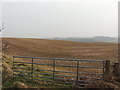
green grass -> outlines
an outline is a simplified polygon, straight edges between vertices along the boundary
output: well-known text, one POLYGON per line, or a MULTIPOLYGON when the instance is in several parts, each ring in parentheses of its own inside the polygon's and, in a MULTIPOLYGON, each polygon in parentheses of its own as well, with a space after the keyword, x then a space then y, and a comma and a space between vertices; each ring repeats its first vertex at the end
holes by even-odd
MULTIPOLYGON (((16 82, 20 82, 25 84, 26 85, 31 88, 72 88, 76 87, 72 85, 62 84, 55 83, 54 84, 53 79, 47 79, 51 77, 53 77, 52 73, 44 74, 47 72, 41 71, 35 71, 35 73, 41 73, 39 74, 33 74, 33 75, 40 76, 47 77, 47 78, 43 78, 35 77, 32 79, 32 77, 21 76, 15 75, 14 76, 16 77, 9 79, 11 80, 6 81, 3 85, 3 88, 13 88, 14 87, 14 83, 16 82), (42 81, 42 80, 46 80, 46 81, 42 81), (48 81, 52 81, 50 82, 46 82, 48 81), (24 78, 29 78, 27 79, 24 78), (40 80, 37 79, 42 79, 40 80)), ((18 69, 19 70, 15 69, 18 71, 25 71, 30 73, 15 72, 13 73, 18 74, 32 75, 32 71, 31 73, 31 70, 26 70, 31 68, 31 65, 26 65, 24 66, 20 66, 18 67, 26 68, 28 68, 23 70, 21 69, 22 70, 18 69)), ((34 66, 34 68, 38 68, 36 67, 34 66)))
POLYGON ((24 78, 17 76, 19 77, 16 77, 8 81, 3 84, 3 88, 14 88, 14 82, 21 82, 30 87, 31 88, 74 88, 75 86, 68 85, 62 84, 60 84, 49 82, 50 83, 46 82, 41 82, 30 79, 29 80, 23 79, 24 78))

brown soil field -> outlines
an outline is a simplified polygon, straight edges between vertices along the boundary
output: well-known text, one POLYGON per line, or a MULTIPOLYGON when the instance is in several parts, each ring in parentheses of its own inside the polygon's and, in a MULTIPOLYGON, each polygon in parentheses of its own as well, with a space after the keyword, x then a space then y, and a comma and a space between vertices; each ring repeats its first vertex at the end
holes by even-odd
POLYGON ((118 59, 118 44, 114 43, 95 42, 75 42, 71 41, 57 40, 39 39, 25 38, 2 38, 3 46, 6 50, 2 52, 10 56, 16 56, 14 55, 22 56, 37 57, 41 57, 58 58, 67 58, 82 59, 99 60, 106 60, 117 61, 118 59))

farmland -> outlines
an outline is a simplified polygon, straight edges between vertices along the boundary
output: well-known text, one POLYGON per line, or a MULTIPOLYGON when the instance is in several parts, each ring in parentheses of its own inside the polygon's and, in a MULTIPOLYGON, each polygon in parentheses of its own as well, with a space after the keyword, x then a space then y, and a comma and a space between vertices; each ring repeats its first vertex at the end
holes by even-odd
POLYGON ((4 53, 10 56, 16 55, 23 56, 40 57, 58 58, 75 58, 84 59, 101 60, 106 60, 117 61, 118 59, 118 44, 114 43, 95 42, 88 42, 90 43, 84 42, 74 42, 70 41, 56 40, 38 39, 24 38, 4 38, 2 39, 3 43, 7 44, 7 47, 5 52, 4 53))
MULTIPOLYGON (((112 43, 96 42, 88 42, 90 43, 84 42, 75 42, 71 41, 57 40, 39 39, 25 38, 4 38, 2 39, 3 43, 3 55, 6 55, 7 57, 18 56, 38 57, 55 58, 62 58, 79 59, 96 60, 109 60, 112 62, 116 62, 118 59, 118 46, 116 43, 112 43)), ((91 73, 97 72, 95 73, 100 73, 103 71, 96 69, 80 69, 81 72, 87 72, 91 73)), ((64 61, 57 61, 56 63, 60 65, 76 65, 76 62, 64 61)), ((62 71, 75 71, 77 70, 72 68, 68 68, 60 67, 59 66, 55 68, 57 69, 55 70, 62 71)), ((80 63, 80 66, 100 66, 100 64, 98 63, 86 63, 82 62, 84 63, 80 63)), ((42 69, 49 70, 47 69, 52 70, 52 67, 50 66, 46 66, 36 65, 37 70, 42 69)), ((40 62, 39 60, 36 62, 52 64, 50 63, 52 62, 47 60, 47 62, 42 60, 40 62)), ((31 62, 30 59, 19 59, 17 60, 22 61, 31 62)), ((58 74, 65 75, 77 75, 75 74, 70 74, 60 73, 58 74)), ((7 61, 10 66, 11 67, 13 67, 9 64, 12 62, 7 61)), ((30 67, 29 65, 25 65, 25 67, 30 67)), ((51 73, 49 72, 41 72, 44 73, 51 73)), ((83 76, 86 76, 84 75, 80 74, 83 76)), ((67 77, 63 77, 61 78, 65 78, 67 77)), ((93 77, 95 76, 90 76, 93 77)), ((88 77, 90 77, 89 75, 88 77)), ((73 79, 72 77, 71 79, 73 79)), ((38 71, 37 72, 38 74, 38 71)))

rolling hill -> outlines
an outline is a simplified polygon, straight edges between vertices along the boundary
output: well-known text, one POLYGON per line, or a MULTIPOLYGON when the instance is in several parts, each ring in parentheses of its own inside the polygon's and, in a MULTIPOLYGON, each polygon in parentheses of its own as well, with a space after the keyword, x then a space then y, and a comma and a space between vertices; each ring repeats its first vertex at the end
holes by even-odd
POLYGON ((85 38, 81 37, 68 37, 64 38, 60 37, 51 38, 54 40, 64 40, 71 41, 84 42, 105 42, 118 43, 118 41, 117 37, 113 37, 101 36, 97 36, 93 37, 83 37, 85 38))
POLYGON ((71 41, 57 40, 41 39, 23 38, 2 38, 3 46, 4 50, 3 51, 4 54, 11 56, 19 55, 20 56, 24 56, 39 57, 43 57, 60 58, 72 58, 87 59, 106 60, 110 60, 117 61, 118 57, 118 45, 116 43, 112 43, 96 42, 77 42, 71 41))

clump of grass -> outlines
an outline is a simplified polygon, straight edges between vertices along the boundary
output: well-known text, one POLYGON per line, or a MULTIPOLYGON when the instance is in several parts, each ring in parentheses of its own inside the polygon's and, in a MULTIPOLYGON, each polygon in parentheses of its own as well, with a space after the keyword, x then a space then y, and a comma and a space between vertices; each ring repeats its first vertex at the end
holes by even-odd
POLYGON ((92 83, 86 86, 85 88, 108 88, 112 89, 113 87, 113 90, 119 87, 117 86, 112 83, 107 82, 103 81, 97 81, 99 82, 92 83))
POLYGON ((14 82, 13 85, 14 88, 28 88, 28 86, 21 82, 14 82))
POLYGON ((13 77, 13 71, 12 70, 7 63, 4 62, 2 65, 3 66, 2 69, 2 81, 3 83, 7 81, 5 80, 8 80, 13 77))

